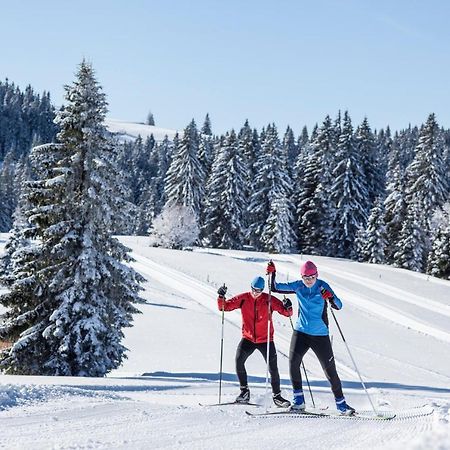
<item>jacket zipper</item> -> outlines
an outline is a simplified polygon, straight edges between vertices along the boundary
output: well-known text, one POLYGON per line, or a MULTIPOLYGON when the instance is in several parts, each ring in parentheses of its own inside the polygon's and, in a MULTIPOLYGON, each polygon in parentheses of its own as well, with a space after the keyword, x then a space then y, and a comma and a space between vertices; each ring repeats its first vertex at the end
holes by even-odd
POLYGON ((256 303, 256 299, 254 299, 254 340, 255 344, 257 342, 256 333, 256 316, 257 312, 256 303))

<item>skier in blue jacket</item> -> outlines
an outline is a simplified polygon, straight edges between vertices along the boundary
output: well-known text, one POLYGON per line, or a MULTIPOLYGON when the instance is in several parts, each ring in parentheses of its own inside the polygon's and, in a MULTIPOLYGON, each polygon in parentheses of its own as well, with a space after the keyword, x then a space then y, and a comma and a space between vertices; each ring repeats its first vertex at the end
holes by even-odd
POLYGON ((334 394, 337 408, 342 414, 351 415, 356 411, 346 403, 343 393, 341 382, 337 373, 333 352, 329 336, 327 309, 327 304, 337 310, 342 309, 342 303, 327 283, 318 278, 318 271, 316 265, 311 261, 307 261, 301 265, 300 271, 302 279, 287 283, 277 283, 275 279, 276 271, 274 263, 270 261, 267 267, 267 273, 272 275, 272 291, 287 294, 296 294, 299 306, 298 319, 295 325, 290 347, 290 375, 293 388, 293 402, 291 409, 300 411, 305 410, 305 405, 300 368, 302 360, 307 351, 311 348, 318 358, 334 394))

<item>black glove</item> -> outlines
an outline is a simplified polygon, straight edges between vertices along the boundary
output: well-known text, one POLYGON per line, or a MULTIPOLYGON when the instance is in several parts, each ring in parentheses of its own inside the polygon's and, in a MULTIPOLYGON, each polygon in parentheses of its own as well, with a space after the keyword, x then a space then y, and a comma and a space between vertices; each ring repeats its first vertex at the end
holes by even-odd
POLYGON ((224 298, 227 291, 227 288, 225 284, 219 288, 217 292, 219 296, 219 297, 224 298))
POLYGON ((282 300, 284 308, 287 310, 291 309, 292 307, 292 303, 290 299, 289 298, 285 298, 282 300))

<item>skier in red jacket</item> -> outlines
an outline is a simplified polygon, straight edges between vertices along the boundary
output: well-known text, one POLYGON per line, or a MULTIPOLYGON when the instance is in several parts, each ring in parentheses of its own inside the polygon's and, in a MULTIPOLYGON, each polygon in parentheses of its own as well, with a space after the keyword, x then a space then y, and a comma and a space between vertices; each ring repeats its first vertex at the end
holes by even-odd
POLYGON ((269 295, 263 292, 265 284, 263 277, 256 277, 251 284, 251 291, 237 295, 225 301, 226 285, 218 289, 218 310, 231 311, 240 308, 242 316, 242 339, 237 347, 236 356, 236 369, 241 391, 235 401, 239 403, 248 403, 250 399, 250 393, 247 382, 247 373, 245 367, 246 360, 257 348, 266 360, 267 354, 267 342, 269 338, 269 369, 271 377, 271 383, 273 394, 273 401, 277 407, 290 407, 290 402, 281 396, 280 383, 280 378, 277 365, 277 355, 273 338, 274 330, 272 320, 272 312, 275 311, 289 318, 293 313, 291 300, 286 299, 282 302, 274 296, 270 296, 270 314, 269 310, 269 295), (268 320, 270 320, 270 337, 267 336, 268 326, 268 320))

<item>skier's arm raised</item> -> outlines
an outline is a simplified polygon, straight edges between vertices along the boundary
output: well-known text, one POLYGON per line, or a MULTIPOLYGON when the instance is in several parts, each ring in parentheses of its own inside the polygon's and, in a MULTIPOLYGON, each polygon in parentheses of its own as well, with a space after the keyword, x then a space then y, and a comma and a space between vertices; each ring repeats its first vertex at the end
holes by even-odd
POLYGON ((286 294, 294 294, 296 291, 295 286, 296 282, 290 283, 276 283, 275 279, 276 275, 276 270, 274 262, 270 260, 267 267, 266 273, 270 276, 271 290, 274 292, 286 294))

